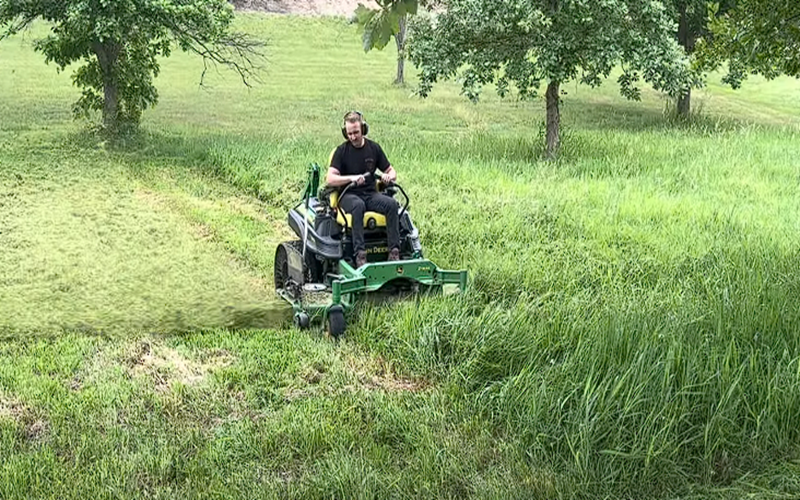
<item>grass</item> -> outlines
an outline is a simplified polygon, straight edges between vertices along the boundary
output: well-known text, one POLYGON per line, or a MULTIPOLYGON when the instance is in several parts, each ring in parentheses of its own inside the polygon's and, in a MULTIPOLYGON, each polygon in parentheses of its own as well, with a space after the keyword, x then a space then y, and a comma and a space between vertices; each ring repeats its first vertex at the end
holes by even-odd
POLYGON ((247 15, 240 25, 270 41, 264 83, 246 91, 230 73, 211 74, 206 89, 197 88, 201 63, 182 54, 165 61, 158 81, 161 103, 145 114, 142 137, 121 149, 100 143, 68 114, 78 90, 30 51, 29 39, 45 29, 0 44, 0 61, 9 76, 0 82, 0 326, 0 498, 383 498, 387 497, 484 498, 797 498, 800 430, 799 244, 797 80, 749 81, 736 93, 711 82, 693 97, 702 110, 685 123, 671 120, 659 95, 644 90, 642 103, 624 102, 611 84, 593 90, 569 83, 563 105, 564 153, 557 163, 541 162, 543 102, 499 99, 488 91, 478 106, 464 101, 455 84, 443 84, 424 102, 390 84, 394 73, 392 52, 362 54, 356 29, 341 20, 247 15), (324 162, 339 138, 338 121, 350 107, 363 110, 412 198, 412 211, 428 255, 442 267, 470 269, 470 290, 463 296, 411 300, 383 307, 366 304, 351 318, 346 341, 333 345, 317 331, 301 332, 286 327, 286 312, 270 292, 274 244, 291 237, 283 222, 310 162, 324 162))

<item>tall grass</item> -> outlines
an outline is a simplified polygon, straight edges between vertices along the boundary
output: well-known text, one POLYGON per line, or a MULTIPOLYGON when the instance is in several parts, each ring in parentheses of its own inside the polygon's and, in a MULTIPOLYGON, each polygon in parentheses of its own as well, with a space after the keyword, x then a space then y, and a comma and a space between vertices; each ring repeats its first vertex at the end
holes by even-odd
MULTIPOLYGON (((529 183, 503 182, 504 174, 494 171, 484 196, 474 194, 464 223, 422 222, 423 234, 433 239, 446 261, 467 262, 474 277, 470 296, 401 310, 377 324, 366 323, 358 335, 407 360, 407 365, 453 386, 507 438, 519 444, 532 467, 558 471, 564 491, 591 496, 608 494, 642 497, 690 494, 693 485, 725 486, 797 458, 800 369, 796 306, 798 257, 794 199, 782 187, 796 182, 790 131, 779 149, 774 143, 783 133, 736 131, 713 138, 722 150, 699 156, 680 142, 701 143, 701 139, 671 134, 672 151, 649 136, 636 142, 644 157, 630 156, 631 167, 618 158, 594 162, 587 158, 591 173, 575 163, 534 168, 529 183), (768 157, 755 169, 741 158, 768 157)), ((429 213, 456 213, 458 201, 433 197, 440 208, 429 213)), ((624 144, 614 155, 628 157, 624 144)), ((460 182, 474 188, 480 181, 460 182)))

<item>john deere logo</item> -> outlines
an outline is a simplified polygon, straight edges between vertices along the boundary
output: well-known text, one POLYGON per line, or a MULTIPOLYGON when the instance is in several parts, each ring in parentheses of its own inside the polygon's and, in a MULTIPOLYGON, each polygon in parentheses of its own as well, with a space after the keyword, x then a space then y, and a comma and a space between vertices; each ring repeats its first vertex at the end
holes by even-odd
POLYGON ((396 270, 396 273, 400 275, 402 275, 404 271, 403 267, 402 266, 398 266, 396 270))

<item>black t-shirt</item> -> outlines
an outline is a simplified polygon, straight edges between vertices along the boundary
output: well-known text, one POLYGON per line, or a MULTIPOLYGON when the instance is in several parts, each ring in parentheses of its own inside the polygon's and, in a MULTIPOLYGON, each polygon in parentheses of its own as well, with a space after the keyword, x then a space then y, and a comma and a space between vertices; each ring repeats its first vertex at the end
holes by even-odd
POLYGON ((348 140, 336 148, 331 160, 331 166, 339 171, 340 175, 357 175, 368 174, 364 185, 351 187, 347 193, 362 194, 367 194, 376 190, 376 184, 377 178, 374 171, 386 172, 390 164, 383 150, 377 143, 365 138, 364 147, 356 148, 348 140))

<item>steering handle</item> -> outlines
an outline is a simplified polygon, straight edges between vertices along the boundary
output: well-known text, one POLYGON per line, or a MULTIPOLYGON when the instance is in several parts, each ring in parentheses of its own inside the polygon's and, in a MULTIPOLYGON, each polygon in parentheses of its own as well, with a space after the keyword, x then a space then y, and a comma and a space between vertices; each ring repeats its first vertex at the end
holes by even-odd
POLYGON ((398 189, 405 199, 405 202, 399 214, 400 218, 406 212, 410 202, 410 200, 407 194, 404 190, 400 185, 393 181, 386 185, 386 189, 398 189))
POLYGON ((344 222, 344 227, 345 231, 349 228, 348 223, 345 212, 340 208, 341 202, 344 196, 351 187, 357 186, 357 184, 355 181, 348 183, 340 193, 338 198, 337 211, 341 210, 342 214, 342 218, 344 222))

